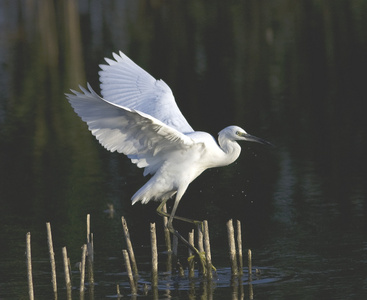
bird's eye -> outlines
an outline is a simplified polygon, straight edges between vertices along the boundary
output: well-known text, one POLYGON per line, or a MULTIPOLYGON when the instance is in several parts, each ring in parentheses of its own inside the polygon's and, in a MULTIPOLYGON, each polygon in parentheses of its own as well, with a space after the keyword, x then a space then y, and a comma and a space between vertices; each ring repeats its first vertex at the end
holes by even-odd
POLYGON ((242 134, 238 131, 236 131, 236 135, 240 136, 242 134))

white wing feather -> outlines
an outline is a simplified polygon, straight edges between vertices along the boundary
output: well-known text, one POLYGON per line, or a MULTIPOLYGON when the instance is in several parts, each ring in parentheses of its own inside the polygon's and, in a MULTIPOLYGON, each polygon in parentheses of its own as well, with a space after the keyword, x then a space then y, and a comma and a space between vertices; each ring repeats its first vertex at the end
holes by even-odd
POLYGON ((180 111, 176 103, 171 90, 167 84, 161 80, 157 80, 136 64, 124 54, 120 50, 119 55, 114 53, 113 54, 115 60, 104 58, 109 65, 100 65, 102 70, 99 72, 100 76, 102 97, 108 101, 117 105, 142 112, 159 120, 170 127, 175 129, 183 133, 188 133, 194 131, 180 111))
POLYGON ((166 153, 176 150, 182 150, 190 148, 195 142, 189 137, 175 129, 168 126, 159 120, 143 112, 110 102, 102 98, 94 92, 90 85, 88 84, 89 91, 80 86, 83 93, 71 90, 75 94, 65 94, 75 111, 88 125, 90 131, 107 150, 114 151, 125 154, 139 167, 145 167, 144 175, 149 174, 154 174, 164 161, 166 153))

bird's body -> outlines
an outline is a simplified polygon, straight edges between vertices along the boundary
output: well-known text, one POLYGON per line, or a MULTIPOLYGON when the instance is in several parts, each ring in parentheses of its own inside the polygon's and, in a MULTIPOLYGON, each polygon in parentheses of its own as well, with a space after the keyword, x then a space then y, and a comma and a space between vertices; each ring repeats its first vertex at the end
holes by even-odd
POLYGON ((173 233, 178 234, 172 227, 172 223, 178 204, 190 183, 208 168, 225 166, 235 161, 242 151, 236 140, 243 140, 267 143, 266 141, 248 134, 241 128, 237 126, 228 126, 219 133, 218 143, 209 133, 194 131, 180 111, 168 85, 161 80, 157 80, 137 65, 120 51, 119 55, 113 54, 115 60, 106 59, 108 65, 101 65, 100 78, 103 98, 96 94, 88 84, 88 90, 81 87, 82 93, 73 91, 74 94, 67 94, 68 99, 75 111, 88 125, 90 131, 107 150, 120 152, 126 155, 139 167, 144 169, 144 175, 153 175, 149 181, 131 197, 133 204, 139 201, 146 203, 152 200, 158 200, 164 203, 176 193, 174 206, 171 213, 168 226, 173 233))
POLYGON ((193 132, 186 135, 194 141, 192 146, 185 150, 177 150, 169 153, 155 174, 132 198, 133 204, 139 200, 146 204, 150 199, 159 200, 165 200, 171 197, 179 190, 184 193, 191 182, 195 179, 204 171, 209 168, 218 167, 229 164, 236 160, 240 153, 241 149, 237 143, 225 144, 225 148, 220 148, 212 136, 205 132, 193 132))

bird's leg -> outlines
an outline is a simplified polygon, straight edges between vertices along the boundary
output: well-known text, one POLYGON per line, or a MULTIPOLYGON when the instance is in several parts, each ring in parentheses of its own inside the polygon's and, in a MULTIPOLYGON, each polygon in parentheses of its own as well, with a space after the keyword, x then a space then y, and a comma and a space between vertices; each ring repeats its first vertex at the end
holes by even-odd
POLYGON ((177 209, 179 201, 179 197, 178 199, 176 195, 175 203, 171 212, 171 214, 167 214, 167 213, 163 211, 163 207, 166 203, 168 199, 167 199, 163 201, 162 202, 157 209, 157 213, 162 216, 167 217, 169 217, 167 224, 167 226, 168 230, 184 243, 199 259, 201 263, 203 271, 205 275, 206 269, 206 262, 205 255, 202 253, 192 245, 176 230, 174 228, 172 224, 174 218, 185 221, 189 220, 192 224, 197 222, 201 224, 203 223, 201 222, 179 217, 175 217, 175 213, 177 209))
MULTIPOLYGON (((165 205, 168 200, 168 199, 166 200, 161 202, 161 203, 156 210, 157 212, 160 216, 170 218, 171 216, 171 214, 169 214, 163 210, 164 205, 165 205)), ((174 215, 173 218, 178 220, 202 226, 203 222, 201 221, 191 219, 183 217, 177 216, 174 215)))

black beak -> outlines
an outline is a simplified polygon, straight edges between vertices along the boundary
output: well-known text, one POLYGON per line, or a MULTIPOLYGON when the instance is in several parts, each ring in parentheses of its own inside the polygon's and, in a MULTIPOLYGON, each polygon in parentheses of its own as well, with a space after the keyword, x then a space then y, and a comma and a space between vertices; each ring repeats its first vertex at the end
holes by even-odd
POLYGON ((246 141, 261 143, 261 144, 268 145, 274 147, 274 145, 267 141, 263 139, 246 133, 242 136, 244 137, 246 141))

